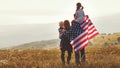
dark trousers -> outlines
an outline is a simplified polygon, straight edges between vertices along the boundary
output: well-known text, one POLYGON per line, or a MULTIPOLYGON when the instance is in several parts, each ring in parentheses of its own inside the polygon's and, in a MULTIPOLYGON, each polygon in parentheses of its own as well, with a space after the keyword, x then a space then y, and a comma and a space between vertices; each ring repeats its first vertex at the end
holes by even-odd
POLYGON ((81 58, 81 62, 85 62, 86 57, 85 54, 85 49, 83 49, 78 53, 75 52, 75 60, 76 64, 80 64, 80 56, 81 58), (80 55, 81 53, 81 57, 80 55))
POLYGON ((65 51, 67 51, 68 55, 67 58, 67 62, 69 65, 71 58, 72 50, 65 50, 61 50, 61 59, 63 64, 65 64, 65 51))

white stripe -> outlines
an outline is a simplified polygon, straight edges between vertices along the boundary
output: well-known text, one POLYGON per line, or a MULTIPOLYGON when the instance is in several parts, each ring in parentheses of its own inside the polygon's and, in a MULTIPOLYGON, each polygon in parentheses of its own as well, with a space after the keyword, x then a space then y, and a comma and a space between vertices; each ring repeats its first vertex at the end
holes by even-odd
POLYGON ((90 30, 88 30, 88 34, 95 30, 95 28, 94 28, 90 30))
POLYGON ((90 27, 88 26, 92 23, 88 22, 84 27, 82 27, 85 31, 85 29, 90 27))
POLYGON ((89 37, 87 38, 89 38, 95 34, 99 32, 95 31, 91 34, 87 36, 89 37))
POLYGON ((83 36, 83 35, 87 33, 85 32, 83 32, 83 33, 70 42, 70 44, 72 44, 77 40, 83 36))
POLYGON ((83 28, 82 26, 83 30, 84 30, 88 28, 88 24, 86 24, 83 28))
POLYGON ((85 20, 87 20, 89 18, 85 16, 84 19, 85 20))
POLYGON ((81 26, 83 29, 83 26, 88 25, 86 24, 91 23, 91 20, 90 22, 89 17, 81 26))
POLYGON ((79 46, 80 47, 75 48, 75 52, 76 51, 83 47, 83 45, 84 47, 86 43, 87 45, 88 41, 85 42, 79 46))
POLYGON ((75 47, 80 43, 87 39, 89 37, 85 36, 84 37, 75 43, 74 46, 75 47))
POLYGON ((93 24, 89 26, 88 29, 89 31, 93 26, 95 28, 93 25, 93 24))
POLYGON ((79 26, 83 27, 87 22, 84 22, 84 23, 79 26))
MULTIPOLYGON (((72 39, 73 42, 77 40, 77 39, 87 33, 86 32, 86 31, 82 33, 77 37, 73 40, 72 39)), ((71 41, 71 43, 72 43, 72 42, 71 41)))
POLYGON ((87 22, 91 19, 87 18, 86 22, 87 22))
POLYGON ((73 39, 70 43, 71 44, 75 43, 74 42, 73 39))

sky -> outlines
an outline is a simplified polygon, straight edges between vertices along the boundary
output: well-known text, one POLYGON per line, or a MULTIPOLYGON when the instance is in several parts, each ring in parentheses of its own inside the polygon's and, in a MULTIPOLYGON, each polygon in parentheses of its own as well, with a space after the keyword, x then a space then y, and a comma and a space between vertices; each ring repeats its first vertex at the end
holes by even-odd
POLYGON ((76 5, 77 2, 81 2, 84 7, 85 14, 89 15, 92 18, 94 18, 108 15, 113 14, 115 14, 120 13, 120 6, 119 8, 120 4, 119 5, 120 1, 120 0, 0 0, 0 25, 4 25, 19 24, 38 24, 51 23, 55 23, 65 19, 72 20, 73 18, 73 14, 75 13, 76 5))
POLYGON ((120 32, 120 10, 120 0, 0 0, 0 46, 1 44, 0 48, 5 47, 21 44, 30 42, 44 40, 49 39, 58 38, 58 30, 57 32, 59 22, 64 20, 67 19, 71 21, 73 19, 73 15, 75 12, 76 8, 76 4, 77 2, 81 2, 84 7, 84 11, 86 15, 89 15, 97 29, 100 33, 109 33, 120 32))

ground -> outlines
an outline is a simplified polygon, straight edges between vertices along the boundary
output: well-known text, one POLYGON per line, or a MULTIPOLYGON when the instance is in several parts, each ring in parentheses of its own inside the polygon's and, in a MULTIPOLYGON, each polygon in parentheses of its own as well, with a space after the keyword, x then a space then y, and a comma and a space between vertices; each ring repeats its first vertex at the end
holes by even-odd
MULTIPOLYGON (((0 68, 62 68, 63 66, 62 67, 60 56, 60 50, 58 49, 44 49, 46 50, 40 49, 36 49, 32 50, 28 49, 26 50, 0 50, 0 68)), ((86 49, 86 61, 85 63, 81 63, 80 68, 120 68, 120 45, 115 45, 113 46, 88 46, 86 49)), ((67 68, 76 68, 74 57, 74 53, 73 51, 71 62, 68 66, 67 64, 63 67, 67 68)))

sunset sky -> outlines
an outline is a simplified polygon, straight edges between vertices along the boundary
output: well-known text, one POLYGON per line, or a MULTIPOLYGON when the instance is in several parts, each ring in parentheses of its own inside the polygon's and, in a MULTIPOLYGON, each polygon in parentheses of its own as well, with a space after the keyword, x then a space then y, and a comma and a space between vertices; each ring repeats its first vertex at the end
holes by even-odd
POLYGON ((0 25, 4 25, 19 24, 38 24, 51 23, 55 23, 65 19, 71 20, 73 19, 73 15, 75 11, 76 7, 76 3, 79 2, 81 2, 84 7, 84 9, 85 13, 89 15, 92 18, 94 18, 108 15, 120 13, 120 0, 0 0, 0 25))

